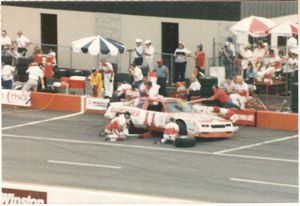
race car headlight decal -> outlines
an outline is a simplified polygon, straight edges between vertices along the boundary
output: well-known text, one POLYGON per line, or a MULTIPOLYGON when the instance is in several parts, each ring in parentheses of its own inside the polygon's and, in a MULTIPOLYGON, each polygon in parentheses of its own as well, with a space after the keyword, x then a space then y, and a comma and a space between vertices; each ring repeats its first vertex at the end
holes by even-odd
POLYGON ((202 125, 202 127, 204 127, 208 128, 210 126, 208 125, 202 125))
POLYGON ((227 127, 231 127, 233 125, 229 124, 226 124, 227 127))

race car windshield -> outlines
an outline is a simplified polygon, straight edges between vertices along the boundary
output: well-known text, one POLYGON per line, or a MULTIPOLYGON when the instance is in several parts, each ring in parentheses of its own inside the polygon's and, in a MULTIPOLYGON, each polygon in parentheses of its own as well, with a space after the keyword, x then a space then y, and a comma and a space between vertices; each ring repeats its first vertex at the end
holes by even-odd
POLYGON ((179 112, 192 112, 193 110, 190 104, 188 104, 182 101, 178 101, 176 102, 172 102, 166 103, 167 111, 172 113, 179 112))

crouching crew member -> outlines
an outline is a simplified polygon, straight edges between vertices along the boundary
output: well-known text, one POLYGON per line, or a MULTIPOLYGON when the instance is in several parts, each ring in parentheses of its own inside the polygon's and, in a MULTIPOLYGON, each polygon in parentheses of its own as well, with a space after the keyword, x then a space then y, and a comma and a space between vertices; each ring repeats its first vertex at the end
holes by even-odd
POLYGON ((106 126, 104 132, 100 134, 103 135, 107 136, 106 137, 105 141, 116 141, 125 140, 128 133, 128 126, 127 126, 130 121, 131 114, 129 112, 125 112, 124 114, 115 115, 117 116, 106 126))
POLYGON ((174 142, 175 142, 175 139, 178 138, 179 134, 179 127, 177 123, 176 122, 175 118, 171 117, 170 120, 170 121, 165 127, 164 133, 163 135, 163 139, 162 139, 154 143, 157 144, 163 144, 169 142, 167 141, 174 142))

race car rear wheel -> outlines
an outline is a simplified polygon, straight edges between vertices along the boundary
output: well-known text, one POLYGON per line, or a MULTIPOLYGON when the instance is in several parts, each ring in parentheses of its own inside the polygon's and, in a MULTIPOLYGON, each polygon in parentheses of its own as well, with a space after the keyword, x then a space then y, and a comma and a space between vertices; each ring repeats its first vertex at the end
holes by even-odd
POLYGON ((175 139, 175 146, 178 147, 191 147, 195 146, 196 142, 195 138, 194 137, 180 136, 180 137, 175 139))

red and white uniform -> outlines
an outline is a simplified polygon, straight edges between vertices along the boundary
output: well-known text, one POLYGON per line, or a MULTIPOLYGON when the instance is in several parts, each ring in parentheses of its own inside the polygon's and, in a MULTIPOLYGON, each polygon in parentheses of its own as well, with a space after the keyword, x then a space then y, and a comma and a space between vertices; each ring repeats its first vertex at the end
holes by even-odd
POLYGON ((141 96, 140 95, 140 94, 138 90, 137 89, 133 90, 129 89, 131 90, 127 90, 125 94, 126 98, 126 99, 130 100, 134 99, 141 96))
POLYGON ((160 86, 158 85, 152 85, 150 89, 146 91, 146 95, 149 97, 154 98, 159 96, 159 90, 160 86))
POLYGON ((234 104, 239 105, 241 109, 244 109, 247 101, 247 97, 249 93, 249 89, 248 85, 244 82, 241 84, 235 84, 234 87, 234 93, 232 94, 230 94, 230 98, 234 104))
POLYGON ((230 109, 225 108, 222 108, 215 106, 213 108, 212 106, 212 111, 215 113, 219 114, 224 117, 224 118, 229 120, 233 122, 234 124, 238 119, 238 115, 236 113, 237 109, 233 108, 228 108, 230 109))
POLYGON ((126 93, 129 89, 130 91, 132 86, 130 84, 126 83, 121 83, 121 84, 117 89, 115 92, 116 96, 120 97, 123 93, 124 94, 126 95, 126 93))
POLYGON ((174 122, 169 122, 165 127, 164 133, 163 136, 163 140, 162 138, 161 143, 164 143, 169 140, 174 141, 175 141, 175 139, 178 134, 179 130, 179 126, 174 122))
POLYGON ((128 133, 127 126, 127 121, 124 115, 119 115, 121 116, 116 117, 105 127, 105 131, 109 136, 111 138, 118 138, 123 137, 128 133))
POLYGON ((101 68, 99 68, 103 71, 104 79, 104 84, 105 96, 112 97, 113 91, 114 74, 114 71, 111 63, 107 62, 105 64, 101 64, 101 68))

